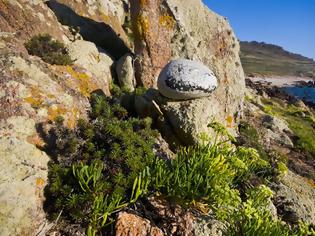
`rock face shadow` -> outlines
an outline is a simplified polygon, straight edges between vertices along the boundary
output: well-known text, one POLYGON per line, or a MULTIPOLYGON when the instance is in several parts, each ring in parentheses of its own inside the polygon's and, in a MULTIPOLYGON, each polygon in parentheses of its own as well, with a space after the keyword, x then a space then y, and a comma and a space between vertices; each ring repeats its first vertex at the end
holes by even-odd
POLYGON ((94 43, 103 49, 108 53, 115 59, 117 60, 121 57, 127 53, 131 53, 130 49, 127 46, 124 42, 109 25, 102 22, 98 22, 88 18, 79 15, 69 7, 55 0, 50 0, 45 3, 53 11, 61 24, 76 28, 82 36, 84 40, 90 41, 94 43))

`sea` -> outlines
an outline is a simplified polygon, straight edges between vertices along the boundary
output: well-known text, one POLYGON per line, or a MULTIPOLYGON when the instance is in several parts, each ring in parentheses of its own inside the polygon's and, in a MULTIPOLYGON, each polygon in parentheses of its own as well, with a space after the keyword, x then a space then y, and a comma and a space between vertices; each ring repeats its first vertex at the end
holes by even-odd
POLYGON ((296 86, 293 85, 286 87, 283 87, 283 90, 290 95, 307 102, 309 103, 313 103, 315 106, 315 87, 300 86, 296 86))

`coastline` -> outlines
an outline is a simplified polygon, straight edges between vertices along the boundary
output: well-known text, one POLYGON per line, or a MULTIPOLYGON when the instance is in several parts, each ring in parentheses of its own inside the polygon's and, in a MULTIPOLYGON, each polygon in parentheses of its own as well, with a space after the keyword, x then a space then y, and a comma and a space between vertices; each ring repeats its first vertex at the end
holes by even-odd
POLYGON ((255 83, 258 82, 265 84, 266 83, 274 86, 281 87, 285 87, 298 85, 298 83, 302 81, 304 82, 315 81, 315 79, 307 77, 303 77, 285 76, 273 76, 271 77, 247 77, 247 79, 249 79, 253 82, 255 83))

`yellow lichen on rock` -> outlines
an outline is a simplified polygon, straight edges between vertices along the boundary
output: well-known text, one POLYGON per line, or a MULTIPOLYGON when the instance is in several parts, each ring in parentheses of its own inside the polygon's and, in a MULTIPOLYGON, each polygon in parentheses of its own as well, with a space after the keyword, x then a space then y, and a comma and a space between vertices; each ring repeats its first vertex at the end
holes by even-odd
POLYGON ((33 108, 38 108, 42 105, 43 101, 39 98, 33 97, 29 96, 31 97, 28 97, 24 99, 25 101, 26 102, 30 104, 33 108))
POLYGON ((142 14, 139 14, 137 18, 136 27, 137 27, 137 31, 139 35, 139 36, 142 40, 148 32, 149 30, 149 18, 146 16, 142 14))
POLYGON ((232 115, 228 115, 226 119, 227 123, 227 127, 230 128, 234 127, 233 126, 233 116, 232 115))
POLYGON ((311 188, 315 189, 315 183, 312 179, 304 177, 303 178, 306 182, 311 188))
POLYGON ((90 93, 96 89, 97 88, 96 84, 92 82, 90 76, 87 74, 82 72, 78 72, 74 70, 71 66, 66 66, 66 69, 67 73, 71 75, 76 81, 77 86, 81 94, 85 97, 90 97, 90 93))
POLYGON ((160 16, 159 19, 159 25, 160 25, 170 30, 174 28, 176 22, 173 18, 173 17, 167 14, 160 16))
POLYGON ((40 188, 44 186, 45 182, 46 181, 42 178, 36 178, 36 186, 40 188))
POLYGON ((40 108, 43 104, 44 101, 43 96, 39 88, 37 87, 31 87, 31 95, 25 98, 24 99, 25 102, 29 103, 32 107, 36 109, 40 108))
POLYGON ((102 20, 106 23, 110 22, 110 17, 107 15, 103 13, 101 13, 100 16, 102 20))
POLYGON ((48 108, 48 120, 54 121, 58 116, 60 116, 64 115, 67 111, 67 109, 62 106, 59 106, 53 105, 48 108))
POLYGON ((75 107, 73 107, 70 112, 69 117, 67 121, 67 126, 70 130, 71 129, 75 128, 78 118, 79 114, 79 110, 75 107))

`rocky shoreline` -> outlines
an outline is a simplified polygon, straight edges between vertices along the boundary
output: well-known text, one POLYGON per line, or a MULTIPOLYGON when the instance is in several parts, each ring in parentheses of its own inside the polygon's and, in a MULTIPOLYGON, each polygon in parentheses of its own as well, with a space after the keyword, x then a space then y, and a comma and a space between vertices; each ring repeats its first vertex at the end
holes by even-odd
POLYGON ((274 76, 276 77, 265 77, 267 78, 259 77, 246 77, 247 84, 256 88, 262 87, 270 93, 272 97, 281 97, 291 101, 301 100, 305 103, 312 107, 315 107, 315 79, 302 77, 280 77, 274 76))

